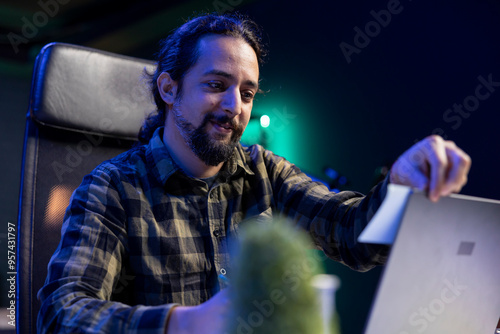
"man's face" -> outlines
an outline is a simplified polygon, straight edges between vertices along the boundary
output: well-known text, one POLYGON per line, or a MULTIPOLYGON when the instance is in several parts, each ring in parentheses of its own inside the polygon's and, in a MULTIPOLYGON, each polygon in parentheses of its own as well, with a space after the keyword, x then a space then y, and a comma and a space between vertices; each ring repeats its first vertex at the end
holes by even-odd
POLYGON ((189 148, 207 165, 215 166, 229 159, 233 151, 249 121, 253 104, 253 99, 258 89, 259 70, 256 54, 249 44, 238 38, 214 35, 210 35, 200 39, 198 47, 199 55, 198 61, 187 73, 183 80, 182 92, 181 97, 177 98, 169 112, 169 120, 173 119, 177 129, 173 129, 172 124, 166 124, 166 131, 178 131, 189 148))

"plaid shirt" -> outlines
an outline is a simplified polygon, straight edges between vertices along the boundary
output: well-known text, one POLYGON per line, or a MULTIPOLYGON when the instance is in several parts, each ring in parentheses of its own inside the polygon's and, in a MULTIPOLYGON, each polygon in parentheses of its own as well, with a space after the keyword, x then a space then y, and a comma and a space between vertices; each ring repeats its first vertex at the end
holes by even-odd
POLYGON ((164 333, 168 312, 174 304, 195 305, 206 301, 225 285, 218 277, 219 273, 231 275, 227 242, 238 234, 238 226, 250 218, 267 219, 274 214, 285 215, 309 232, 315 245, 324 250, 328 256, 357 270, 364 271, 386 260, 388 248, 356 243, 356 239, 380 204, 385 194, 387 181, 378 185, 366 196, 353 192, 332 193, 322 184, 313 182, 294 165, 257 145, 249 147, 238 146, 233 157, 223 166, 210 189, 204 181, 186 176, 171 158, 162 140, 161 127, 147 145, 135 148, 99 165, 82 183, 73 195, 64 220, 61 242, 51 260, 45 286, 38 292, 42 305, 38 321, 39 332, 104 333, 164 333))

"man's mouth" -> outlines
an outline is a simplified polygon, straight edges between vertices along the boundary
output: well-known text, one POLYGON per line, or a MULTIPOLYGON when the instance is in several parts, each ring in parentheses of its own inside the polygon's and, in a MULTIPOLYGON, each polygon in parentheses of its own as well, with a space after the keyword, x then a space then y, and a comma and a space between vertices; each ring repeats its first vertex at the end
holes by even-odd
POLYGON ((228 122, 223 122, 211 121, 211 122, 215 129, 220 131, 223 132, 231 132, 234 130, 234 126, 228 122))

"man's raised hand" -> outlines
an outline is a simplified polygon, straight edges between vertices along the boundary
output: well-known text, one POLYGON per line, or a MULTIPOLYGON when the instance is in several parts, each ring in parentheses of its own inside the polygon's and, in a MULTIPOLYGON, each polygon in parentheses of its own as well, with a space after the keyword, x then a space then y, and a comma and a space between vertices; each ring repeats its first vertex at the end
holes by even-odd
POLYGON ((436 135, 432 135, 417 143, 400 156, 391 169, 390 178, 391 183, 410 186, 427 192, 429 197, 432 201, 436 201, 442 196, 446 196, 454 192, 459 192, 466 183, 468 174, 471 164, 471 159, 466 153, 456 146, 454 142, 445 140, 441 137, 436 135))

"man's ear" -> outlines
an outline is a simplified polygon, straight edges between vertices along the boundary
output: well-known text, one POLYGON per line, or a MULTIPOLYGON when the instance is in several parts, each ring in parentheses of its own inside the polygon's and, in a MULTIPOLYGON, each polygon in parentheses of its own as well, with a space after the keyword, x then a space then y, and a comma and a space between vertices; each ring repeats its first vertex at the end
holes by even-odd
POLYGON ((162 72, 157 79, 157 84, 160 96, 164 102, 168 105, 173 105, 177 91, 177 82, 173 80, 168 72, 162 72))

